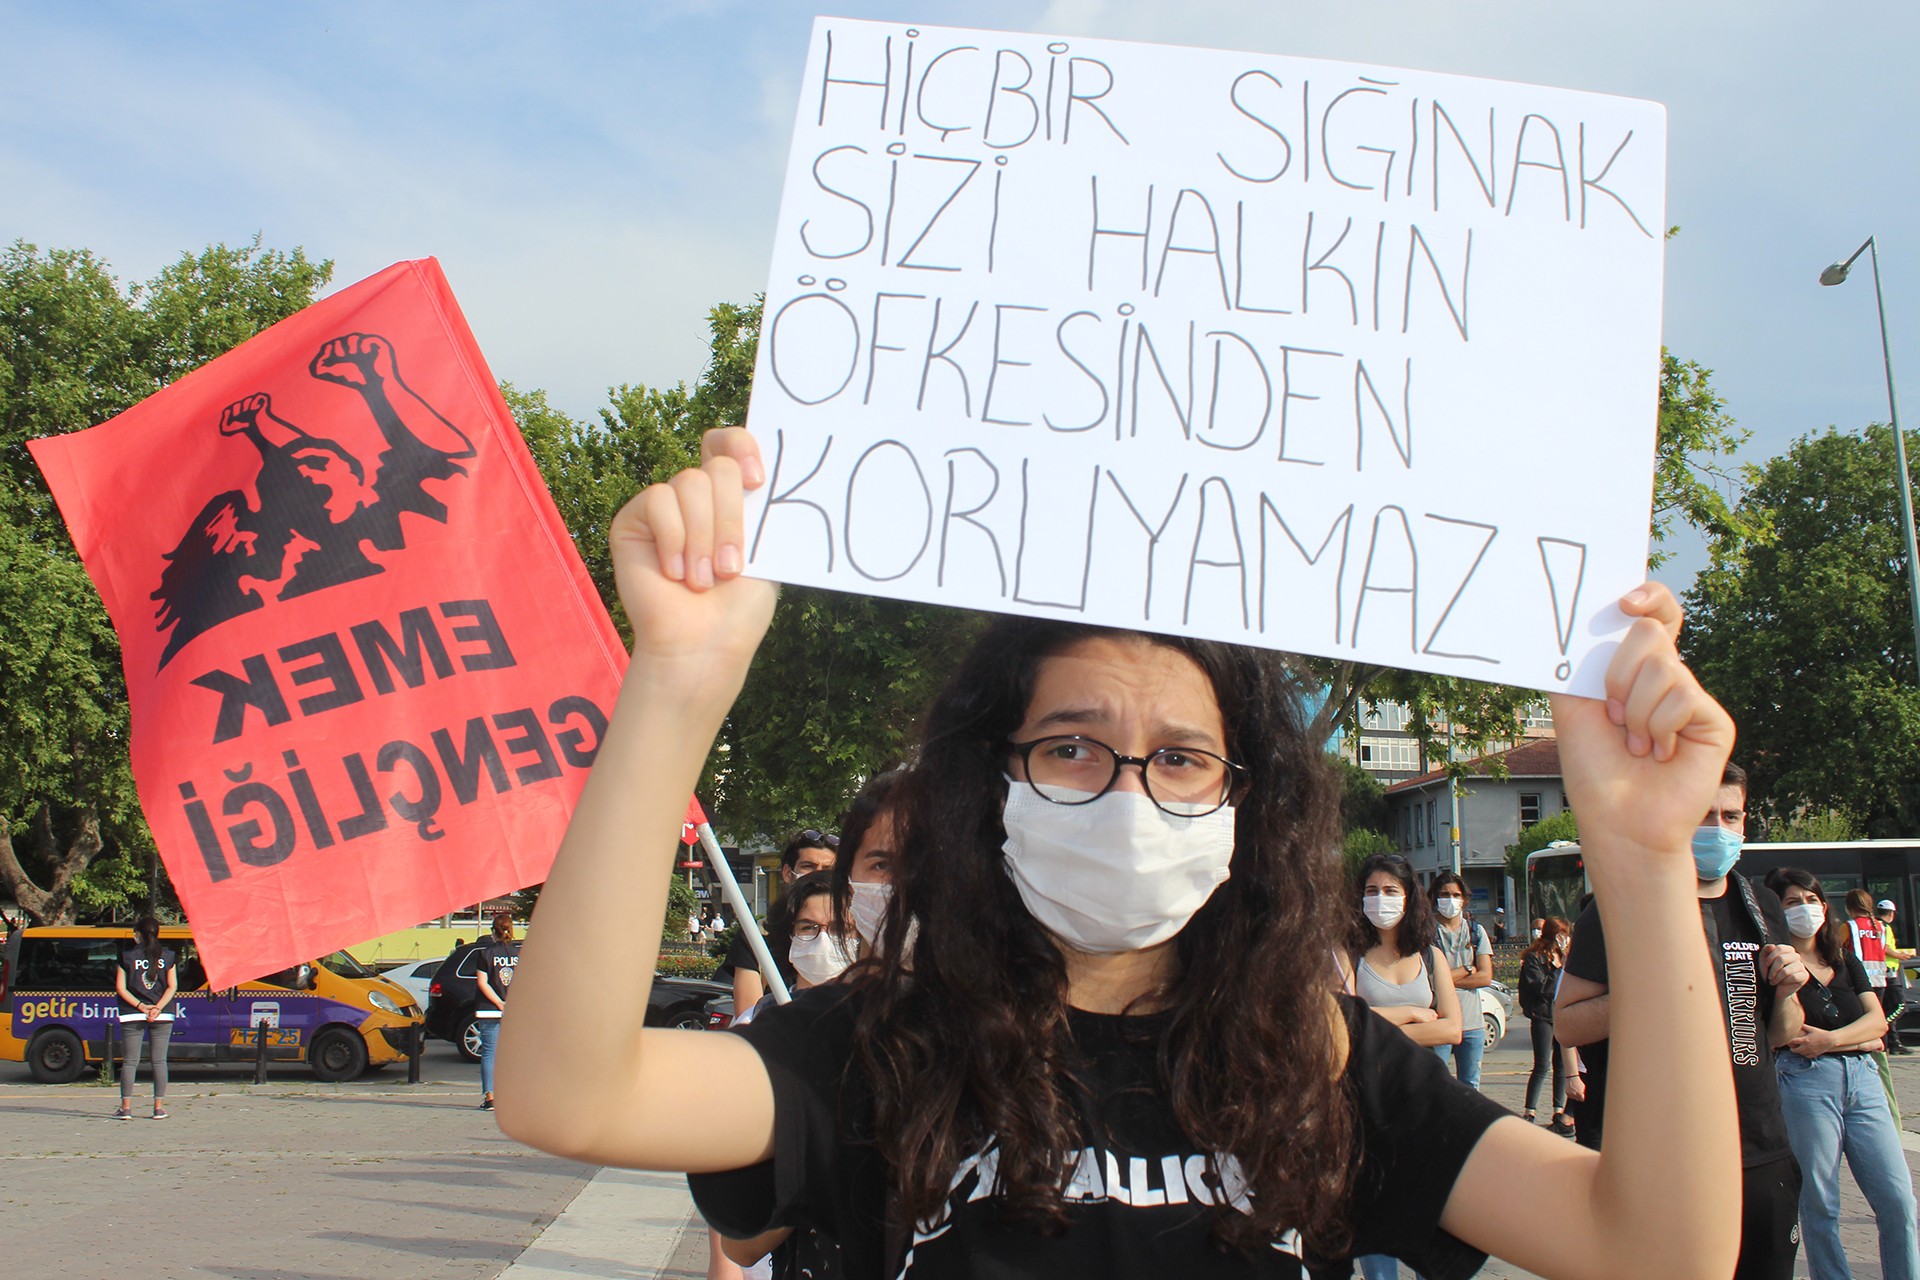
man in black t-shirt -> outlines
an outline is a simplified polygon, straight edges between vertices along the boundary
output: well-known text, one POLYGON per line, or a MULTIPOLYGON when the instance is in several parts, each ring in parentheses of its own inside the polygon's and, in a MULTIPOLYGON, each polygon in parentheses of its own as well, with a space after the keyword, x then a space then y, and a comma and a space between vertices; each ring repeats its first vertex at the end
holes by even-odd
MULTIPOLYGON (((1745 829, 1746 774, 1730 763, 1712 808, 1694 839, 1703 932, 1718 976, 1732 1062, 1742 1148, 1743 1180, 1742 1243, 1734 1280, 1790 1280, 1798 1242, 1797 1225, 1800 1173, 1789 1146, 1773 1061, 1773 1049, 1800 1035, 1804 1021, 1797 994, 1808 976, 1792 944, 1778 896, 1731 871, 1745 829)), ((1581 1144, 1599 1149, 1604 1128, 1609 1026, 1606 942, 1598 908, 1589 904, 1576 924, 1555 1008, 1555 1034, 1560 1043, 1578 1048, 1586 1070, 1586 1098, 1570 1105, 1581 1144)))
MULTIPOLYGON (((743 1013, 759 1001, 767 989, 743 927, 737 933, 714 977, 734 984, 736 1014, 743 1013)), ((809 828, 795 836, 782 852, 780 875, 783 885, 790 885, 801 876, 833 868, 837 858, 838 838, 809 828)), ((786 941, 769 938, 768 944, 772 957, 784 983, 791 989, 798 976, 788 958, 786 941)))

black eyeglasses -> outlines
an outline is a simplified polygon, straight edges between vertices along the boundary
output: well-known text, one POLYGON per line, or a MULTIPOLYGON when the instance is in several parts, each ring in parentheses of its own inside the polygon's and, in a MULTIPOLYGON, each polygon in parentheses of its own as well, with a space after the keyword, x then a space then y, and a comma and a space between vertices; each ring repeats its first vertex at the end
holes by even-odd
POLYGON ((1042 798, 1063 805, 1087 804, 1112 790, 1123 766, 1139 767, 1148 798, 1160 809, 1174 816, 1195 817, 1213 813, 1228 804, 1242 785, 1248 771, 1241 765, 1206 750, 1172 746, 1160 748, 1143 758, 1123 755, 1098 740, 1070 734, 1008 745, 1021 762, 1028 782, 1042 798))
POLYGON ((813 829, 806 829, 799 833, 798 842, 806 846, 823 847, 837 852, 840 842, 839 837, 813 829))

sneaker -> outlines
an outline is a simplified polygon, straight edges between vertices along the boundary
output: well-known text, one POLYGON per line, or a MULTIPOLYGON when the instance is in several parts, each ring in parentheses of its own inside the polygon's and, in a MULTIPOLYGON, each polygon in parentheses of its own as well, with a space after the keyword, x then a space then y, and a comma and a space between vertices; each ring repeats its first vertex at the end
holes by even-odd
POLYGON ((494 1110, 494 1100, 490 1097, 486 1097, 479 1105, 479 1110, 490 1112, 494 1110))
POLYGON ((1566 1137, 1572 1137, 1575 1133, 1575 1126, 1568 1116, 1563 1113, 1555 1116, 1549 1126, 1551 1132, 1566 1137))
POLYGON ((114 1113, 112 1118, 119 1120, 129 1120, 133 1119, 130 1104, 122 1103, 114 1113))
POLYGON ((161 1120, 168 1118, 169 1113, 162 1104, 156 1103, 152 1113, 152 1119, 161 1120))

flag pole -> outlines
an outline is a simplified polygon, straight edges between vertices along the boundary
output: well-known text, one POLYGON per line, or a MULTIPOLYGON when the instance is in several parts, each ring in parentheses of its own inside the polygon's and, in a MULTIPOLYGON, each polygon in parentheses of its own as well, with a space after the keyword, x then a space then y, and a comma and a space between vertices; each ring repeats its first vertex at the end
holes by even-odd
MULTIPOLYGON (((790 1003, 791 995, 766 943, 764 936, 736 881, 708 822, 701 820, 696 828, 709 870, 719 885, 724 900, 733 911, 769 989, 778 1004, 790 1003)), ((747 1011, 735 1009, 736 1016, 747 1011)))

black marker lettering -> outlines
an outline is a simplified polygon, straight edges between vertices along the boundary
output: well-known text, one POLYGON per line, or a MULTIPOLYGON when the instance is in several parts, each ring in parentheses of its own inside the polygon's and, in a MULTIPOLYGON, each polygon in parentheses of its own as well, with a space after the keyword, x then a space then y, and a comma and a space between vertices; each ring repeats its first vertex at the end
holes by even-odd
POLYGON ((978 448, 965 447, 947 451, 948 485, 942 522, 939 561, 936 578, 936 584, 944 587, 950 527, 955 520, 969 524, 985 534, 991 546, 1001 595, 1006 594, 1006 575, 997 536, 989 526, 974 518, 989 505, 997 495, 1000 483, 999 468, 978 448), (971 455, 987 468, 992 483, 985 497, 973 505, 962 510, 955 510, 955 496, 959 489, 955 459, 961 455, 971 455))
POLYGON ((989 147, 1002 150, 1017 148, 1030 140, 1039 129, 1040 109, 1032 95, 1026 91, 1033 79, 1033 66, 1023 55, 1013 49, 1001 49, 996 52, 985 117, 982 142, 989 147), (992 128, 996 106, 1003 95, 1016 96, 1024 100, 1029 117, 1026 132, 1016 140, 1009 142, 994 141, 992 128), (1002 67, 1008 57, 1017 60, 1025 75, 1016 85, 1005 84, 1002 67))
POLYGON ((980 422, 1001 425, 1022 426, 1031 425, 1031 420, 1011 420, 995 418, 990 412, 999 369, 1003 367, 1030 368, 1032 362, 1003 359, 1001 355, 1004 315, 1008 311, 1044 313, 1047 309, 1043 307, 996 303, 994 307, 995 316, 992 359, 990 363, 989 380, 983 399, 980 422))
POLYGON ((1370 398, 1385 423, 1389 438, 1406 469, 1411 469, 1412 431, 1410 403, 1411 357, 1405 359, 1401 415, 1404 434, 1396 427, 1394 421, 1362 359, 1355 358, 1354 403, 1356 448, 1355 470, 1364 471, 1365 400, 1370 398))
POLYGON ((1428 655, 1499 665, 1499 660, 1481 655, 1438 651, 1433 648, 1436 639, 1485 557, 1489 548, 1498 535, 1498 526, 1426 513, 1425 518, 1444 523, 1482 529, 1487 532, 1487 537, 1459 585, 1432 629, 1421 652, 1428 655))
POLYGON ((878 127, 884 131, 886 126, 891 87, 891 37, 886 37, 883 42, 884 67, 882 80, 876 81, 833 76, 834 40, 830 27, 825 36, 825 53, 816 124, 823 127, 830 88, 837 85, 880 88, 882 92, 880 107, 877 117, 878 127))
POLYGON ((1141 352, 1143 347, 1180 425, 1183 438, 1192 439, 1192 414, 1194 394, 1193 370, 1196 323, 1189 321, 1186 348, 1186 380, 1184 401, 1171 383, 1144 322, 1136 325, 1135 334, 1131 416, 1128 437, 1137 437, 1140 406, 1139 380, 1142 368, 1141 352))
MULTIPOLYGON (((882 439, 863 451, 852 467, 847 481, 843 536, 848 564, 867 581, 891 581, 905 576, 918 564, 931 540, 933 513, 930 489, 911 449, 898 440, 882 439), (895 572, 869 572, 856 553, 855 532, 855 514, 860 505, 856 492, 863 472, 869 460, 882 450, 897 450, 905 459, 920 487, 925 505, 925 519, 921 541, 906 564, 895 572)), ((902 529, 898 521, 889 521, 881 530, 878 540, 873 542, 873 550, 892 552, 900 551, 902 529)), ((882 491, 895 497, 909 491, 899 478, 881 481, 882 491)))
POLYGON ((1571 221, 1571 196, 1569 179, 1560 133, 1556 126, 1544 116, 1529 114, 1522 120, 1515 143, 1513 163, 1510 174, 1505 216, 1511 217, 1518 186, 1518 172, 1521 167, 1539 168, 1559 172, 1563 202, 1563 220, 1571 221), (1551 162, 1524 159, 1524 147, 1528 125, 1537 120, 1551 135, 1556 158, 1551 162))
POLYGON ((1241 335, 1228 331, 1211 331, 1205 336, 1214 339, 1213 350, 1214 354, 1210 396, 1205 431, 1198 436, 1200 443, 1208 447, 1229 451, 1238 451, 1250 448, 1260 440, 1271 417, 1273 405, 1273 390, 1272 381, 1255 347, 1241 335), (1262 410, 1252 435, 1241 444, 1221 443, 1213 434, 1221 428, 1218 419, 1224 365, 1223 339, 1230 339, 1240 345, 1252 359, 1263 386, 1262 410))
POLYGON ((1277 126, 1248 107, 1241 97, 1241 85, 1250 79, 1263 79, 1272 85, 1276 91, 1282 91, 1283 87, 1278 79, 1266 71, 1250 70, 1237 76, 1230 87, 1228 99, 1235 110, 1261 128, 1272 134, 1286 152, 1271 173, 1264 177, 1238 170, 1221 152, 1216 151, 1216 158, 1228 172, 1245 181, 1257 183, 1271 183, 1283 176, 1292 163, 1293 149, 1291 142, 1277 126))
POLYGON ((1068 59, 1067 98, 1062 133, 1062 143, 1070 142, 1074 102, 1083 103, 1097 114, 1117 138, 1124 144, 1130 145, 1125 135, 1097 103, 1097 99, 1105 97, 1114 87, 1115 79, 1110 66, 1096 59, 1073 57, 1068 59), (1104 84, 1097 93, 1084 94, 1077 91, 1082 64, 1091 67, 1098 67, 1104 78, 1104 84))
POLYGON ((1145 586, 1142 602, 1142 621, 1150 620, 1154 569, 1154 555, 1159 541, 1169 525, 1182 497, 1188 477, 1182 474, 1173 496, 1167 507, 1166 512, 1157 525, 1150 524, 1121 484, 1118 477, 1110 468, 1105 473, 1108 480, 1119 494, 1136 521, 1147 535, 1145 586))
POLYGON ((1409 597, 1409 652, 1418 652, 1417 620, 1418 616, 1418 551, 1405 511, 1396 505, 1381 507, 1374 517, 1361 586, 1357 594, 1354 624, 1351 630, 1351 645, 1357 648, 1361 640, 1360 627, 1368 593, 1404 595, 1409 597), (1404 586, 1379 586, 1374 584, 1376 554, 1381 550, 1382 526, 1389 512, 1398 517, 1401 535, 1404 539, 1408 558, 1407 574, 1404 586))
POLYGON ((875 223, 871 208, 859 199, 830 185, 821 175, 820 166, 828 157, 844 151, 852 151, 862 155, 868 154, 864 148, 848 144, 827 149, 815 158, 811 170, 816 185, 823 191, 860 209, 865 220, 864 236, 860 244, 850 249, 837 252, 827 252, 815 247, 807 236, 812 219, 804 220, 797 231, 803 248, 815 258, 834 259, 855 256, 869 247, 874 237, 875 223))
POLYGON ((1068 433, 1089 430, 1097 426, 1104 420, 1111 398, 1099 376, 1066 345, 1065 332, 1068 323, 1079 318, 1092 318, 1097 324, 1102 322, 1099 314, 1088 311, 1075 311, 1064 317, 1056 328, 1056 345, 1072 364, 1081 370, 1100 392, 1100 407, 1098 413, 1090 420, 1078 426, 1068 426, 1057 423, 1043 413, 1042 421, 1051 430, 1068 433))
MULTIPOLYGON (((1033 504, 1029 473, 1029 460, 1023 459, 1021 465, 1021 506, 1013 598, 1017 603, 1072 610, 1076 612, 1084 612, 1091 567, 1092 544, 1101 469, 1095 465, 1091 476, 1090 495, 1083 544, 1084 556, 1078 602, 1040 600, 1028 597, 1023 594, 1025 579, 1025 556, 1028 540, 1029 513, 1033 504)), ((1054 546, 1070 545, 1055 541, 1054 546)), ((1050 495, 1049 506, 1054 505, 1050 495)))
POLYGON ((810 500, 793 496, 818 474, 831 449, 833 437, 827 436, 820 455, 806 475, 782 493, 779 488, 779 480, 784 460, 784 431, 777 430, 774 462, 768 486, 768 498, 761 511, 749 557, 750 561, 755 558, 770 515, 777 506, 790 505, 806 507, 818 514, 822 522, 826 555, 826 572, 831 573, 833 566, 833 539, 830 517, 825 508, 810 500))
POLYGON ((1260 538, 1261 570, 1261 585, 1259 607, 1259 626, 1263 634, 1267 628, 1266 585, 1269 576, 1266 569, 1268 563, 1266 517, 1271 516, 1310 568, 1316 566, 1332 542, 1337 530, 1341 535, 1340 552, 1334 584, 1335 605, 1333 643, 1337 647, 1342 641, 1344 616, 1343 589, 1354 508, 1351 503, 1335 517, 1319 547, 1310 555, 1279 511, 1263 491, 1260 497, 1258 522, 1260 538))
POLYGON ((1346 219, 1338 238, 1316 259, 1312 259, 1314 214, 1309 212, 1302 242, 1301 313, 1309 313, 1309 291, 1314 271, 1326 271, 1335 275, 1345 286, 1349 296, 1351 319, 1356 326, 1360 323, 1356 293, 1352 280, 1340 268, 1326 265, 1328 260, 1343 244, 1353 225, 1351 217, 1346 219))
POLYGON ((1411 298, 1415 269, 1415 250, 1426 257, 1434 280, 1439 286, 1441 297, 1463 341, 1468 341, 1468 295, 1471 262, 1472 230, 1468 228, 1459 279, 1459 306, 1455 306, 1453 297, 1434 253, 1417 225, 1410 225, 1410 230, 1404 291, 1402 334, 1407 333, 1410 324, 1411 298))
POLYGON ((960 266, 941 265, 910 262, 910 258, 955 200, 966 187, 984 162, 975 159, 915 154, 914 159, 940 163, 959 164, 969 166, 960 182, 939 206, 920 233, 897 260, 896 265, 901 268, 955 272, 962 270, 960 266))
POLYGON ((870 328, 867 353, 868 375, 862 399, 862 405, 870 403, 878 363, 877 354, 882 351, 905 352, 908 347, 883 344, 880 339, 882 325, 881 312, 883 300, 925 300, 927 295, 877 292, 874 299, 873 318, 870 328))
POLYGON ((1578 140, 1578 159, 1580 170, 1580 228, 1585 229, 1587 222, 1587 192, 1589 188, 1603 192, 1622 208, 1645 237, 1653 238, 1653 234, 1641 221, 1636 213, 1616 191, 1603 185, 1602 181, 1632 139, 1633 133, 1629 131, 1598 174, 1589 179, 1586 172, 1586 127, 1584 121, 1579 125, 1578 140))
POLYGON ((916 409, 924 410, 929 376, 933 361, 939 360, 949 365, 958 377, 963 395, 963 416, 971 418, 970 387, 964 370, 949 354, 965 338, 979 305, 977 301, 969 304, 969 310, 959 330, 947 344, 936 351, 935 344, 938 340, 942 298, 936 297, 932 320, 929 328, 916 409))
POLYGON ((1239 588, 1239 601, 1243 630, 1249 626, 1247 591, 1247 567, 1244 544, 1238 525, 1235 501, 1230 487, 1224 479, 1216 476, 1203 481, 1199 489, 1200 514, 1196 526, 1189 562, 1182 618, 1183 626, 1191 621, 1191 607, 1198 568, 1206 567, 1230 568, 1238 570, 1239 588), (1235 557, 1230 560, 1207 559, 1201 556, 1200 548, 1208 526, 1209 488, 1216 485, 1226 504, 1226 520, 1232 539, 1235 557))
POLYGON ((1495 113, 1493 107, 1488 109, 1487 169, 1484 174, 1459 129, 1446 109, 1436 100, 1431 106, 1434 140, 1434 149, 1431 164, 1432 199, 1434 212, 1439 212, 1441 207, 1441 168, 1440 127, 1443 121, 1453 137, 1460 155, 1465 158, 1490 208, 1496 208, 1496 170, 1495 113))
POLYGON ((1087 288, 1093 290, 1097 252, 1100 236, 1139 238, 1141 259, 1139 287, 1144 290, 1147 285, 1149 254, 1149 234, 1151 230, 1154 188, 1150 183, 1147 188, 1145 216, 1139 231, 1115 227, 1106 227, 1100 224, 1100 201, 1098 191, 1098 174, 1090 176, 1092 195, 1092 215, 1089 239, 1087 288))
POLYGON ((1203 194, 1190 188, 1181 189, 1169 217, 1162 253, 1153 286, 1154 297, 1159 297, 1169 257, 1173 253, 1191 254, 1211 257, 1214 263, 1223 304, 1229 311, 1233 307, 1227 284, 1219 227, 1211 206, 1203 194), (1182 207, 1190 195, 1204 213, 1208 226, 1208 241, 1204 244, 1184 245, 1175 243, 1182 207))

